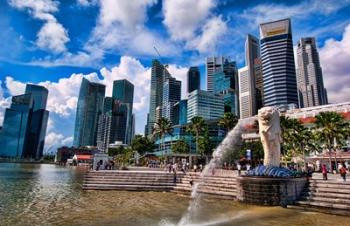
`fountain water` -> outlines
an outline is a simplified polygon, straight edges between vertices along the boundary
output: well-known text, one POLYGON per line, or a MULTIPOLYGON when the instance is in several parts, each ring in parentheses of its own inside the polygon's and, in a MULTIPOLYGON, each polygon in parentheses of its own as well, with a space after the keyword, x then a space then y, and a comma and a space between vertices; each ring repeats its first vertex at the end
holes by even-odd
POLYGON ((224 155, 229 151, 233 151, 238 149, 238 147, 241 143, 241 139, 242 133, 246 130, 247 126, 255 125, 254 124, 256 117, 250 117, 252 118, 241 119, 237 124, 227 135, 221 143, 216 149, 213 153, 213 157, 209 163, 205 167, 200 176, 199 182, 195 183, 191 195, 191 202, 186 212, 181 219, 178 224, 178 226, 182 226, 189 225, 193 216, 195 216, 199 208, 201 197, 198 190, 201 185, 205 183, 205 176, 208 176, 213 169, 221 162, 224 155))

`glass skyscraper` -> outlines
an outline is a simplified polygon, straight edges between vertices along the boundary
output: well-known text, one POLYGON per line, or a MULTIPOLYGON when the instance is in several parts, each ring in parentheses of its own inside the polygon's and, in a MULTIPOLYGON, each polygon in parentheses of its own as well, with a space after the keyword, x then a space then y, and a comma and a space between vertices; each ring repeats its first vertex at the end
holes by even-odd
POLYGON ((212 92, 214 92, 214 80, 215 82, 214 74, 218 71, 222 71, 223 69, 223 65, 225 61, 228 58, 222 57, 207 57, 206 62, 206 67, 207 85, 207 91, 212 92))
POLYGON ((162 116, 163 118, 167 118, 169 120, 174 124, 174 112, 173 110, 174 104, 181 100, 181 81, 179 81, 172 77, 170 77, 165 80, 163 87, 163 93, 162 112, 162 116))
POLYGON ((224 63, 221 71, 218 71, 213 75, 214 79, 214 93, 222 95, 224 100, 225 112, 231 112, 235 114, 235 115, 239 115, 239 100, 238 91, 239 93, 238 86, 238 74, 236 64, 235 62, 231 62, 226 59, 224 63))
POLYGON ((98 121, 99 117, 103 110, 103 102, 105 94, 105 85, 100 84, 91 82, 84 78, 83 78, 81 84, 77 106, 76 118, 75 122, 74 139, 73 144, 75 147, 90 146, 96 146, 98 121))
POLYGON ((116 102, 115 117, 117 115, 116 124, 112 123, 116 128, 116 141, 121 141, 125 144, 130 144, 133 137, 132 132, 133 134, 133 118, 132 114, 133 110, 134 86, 132 83, 125 79, 121 80, 115 80, 113 84, 113 92, 112 99, 116 102))
POLYGON ((315 38, 311 37, 301 38, 297 46, 297 79, 299 99, 299 103, 300 107, 311 107, 315 106, 328 104, 327 92, 324 86, 323 79, 322 70, 320 64, 319 56, 317 51, 315 38))
POLYGON ((169 77, 170 77, 170 74, 164 65, 161 64, 158 60, 154 59, 152 62, 151 77, 150 98, 149 112, 147 120, 147 124, 145 130, 145 135, 149 135, 152 134, 153 130, 154 123, 156 122, 156 109, 158 106, 162 106, 163 90, 163 84, 165 80, 169 77))
POLYGON ((10 108, 6 108, 3 127, 0 133, 0 146, 1 144, 0 156, 14 158, 25 158, 40 159, 43 155, 44 144, 49 113, 46 109, 46 106, 48 94, 48 90, 44 87, 36 85, 28 84, 26 86, 25 94, 12 97, 12 102, 10 108))
POLYGON ((190 67, 190 68, 187 74, 187 92, 190 93, 195 90, 200 89, 200 72, 198 67, 190 67))
POLYGON ((219 94, 215 94, 207 91, 200 90, 196 90, 191 93, 190 93, 188 97, 187 108, 187 122, 190 123, 192 118, 196 116, 199 116, 206 120, 212 120, 217 119, 223 116, 224 112, 224 100, 223 96, 219 94))
POLYGON ((187 122, 187 100, 185 99, 183 100, 181 100, 174 105, 174 115, 173 124, 176 125, 185 125, 187 122))
POLYGON ((298 101, 296 77, 292 37, 291 23, 290 18, 276 21, 260 24, 261 52, 262 68, 264 87, 264 106, 282 106, 293 105, 298 106, 298 101))

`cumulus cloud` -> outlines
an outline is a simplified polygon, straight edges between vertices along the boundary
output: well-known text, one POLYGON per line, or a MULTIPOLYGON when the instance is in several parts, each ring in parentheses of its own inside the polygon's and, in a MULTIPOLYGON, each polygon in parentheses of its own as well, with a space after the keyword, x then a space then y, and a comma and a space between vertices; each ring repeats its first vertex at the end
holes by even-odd
POLYGON ((37 35, 37 39, 36 43, 38 47, 42 49, 51 51, 55 53, 60 53, 66 51, 66 47, 65 44, 71 39, 69 39, 67 30, 59 23, 53 13, 57 12, 59 3, 58 1, 50 0, 9 0, 9 3, 11 6, 20 10, 28 10, 31 16, 37 19, 44 21, 44 24, 41 28, 37 35))
POLYGON ((324 80, 325 85, 327 89, 328 93, 329 102, 335 103, 340 102, 350 101, 350 66, 349 62, 350 56, 350 23, 345 29, 341 40, 329 39, 325 41, 325 45, 319 50, 321 65, 323 70, 324 80))
POLYGON ((196 50, 202 53, 206 53, 213 52, 220 37, 221 37, 227 32, 227 26, 221 15, 217 16, 213 15, 212 11, 218 3, 214 0, 204 0, 199 3, 195 0, 163 0, 163 12, 164 18, 163 22, 171 36, 172 40, 185 42, 185 48, 191 50, 196 50))
POLYGON ((77 0, 77 3, 82 6, 86 6, 84 7, 94 5, 98 3, 98 0, 77 0))
POLYGON ((192 40, 188 41, 187 46, 188 47, 192 49, 196 49, 200 52, 204 53, 209 52, 213 52, 215 49, 220 37, 224 34, 225 34, 227 30, 227 26, 225 22, 223 21, 221 17, 213 17, 206 22, 202 28, 202 33, 198 36, 192 40))
POLYGON ((216 4, 214 0, 203 0, 199 4, 197 0, 163 0, 163 9, 164 18, 163 22, 169 31, 172 39, 177 40, 187 40, 192 38, 195 36, 195 32, 198 30, 201 25, 209 15, 211 10, 216 4))
POLYGON ((55 153, 58 147, 63 146, 71 146, 73 141, 73 137, 65 137, 62 133, 48 132, 45 138, 45 153, 55 153))

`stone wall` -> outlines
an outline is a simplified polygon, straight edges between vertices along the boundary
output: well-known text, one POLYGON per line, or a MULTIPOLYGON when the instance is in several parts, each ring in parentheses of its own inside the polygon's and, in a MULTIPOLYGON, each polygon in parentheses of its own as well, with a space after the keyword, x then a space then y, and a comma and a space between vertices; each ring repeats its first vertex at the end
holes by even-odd
POLYGON ((238 177, 237 180, 237 199, 242 202, 253 204, 261 205, 274 206, 284 206, 292 204, 299 198, 305 187, 307 183, 307 178, 292 178, 288 179, 280 178, 253 177, 238 177))

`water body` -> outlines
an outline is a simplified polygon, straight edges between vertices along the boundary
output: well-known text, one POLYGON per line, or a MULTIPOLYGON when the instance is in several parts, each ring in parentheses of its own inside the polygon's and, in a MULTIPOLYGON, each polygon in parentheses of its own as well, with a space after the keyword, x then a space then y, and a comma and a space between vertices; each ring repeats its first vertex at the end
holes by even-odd
MULTIPOLYGON (((140 225, 144 226, 153 225, 159 226, 176 225, 187 210, 190 201, 188 197, 180 196, 170 192, 137 192, 115 191, 82 191, 81 186, 83 178, 84 168, 72 168, 41 164, 28 164, 0 163, 0 225, 102 225, 110 225, 131 226, 140 225)), ((320 225, 350 225, 350 217, 345 217, 274 207, 260 207, 241 204, 233 201, 210 199, 205 199, 200 202, 199 209, 189 225, 233 225, 248 226, 252 225, 263 226, 279 225, 283 226, 296 225, 309 226, 320 225)))

